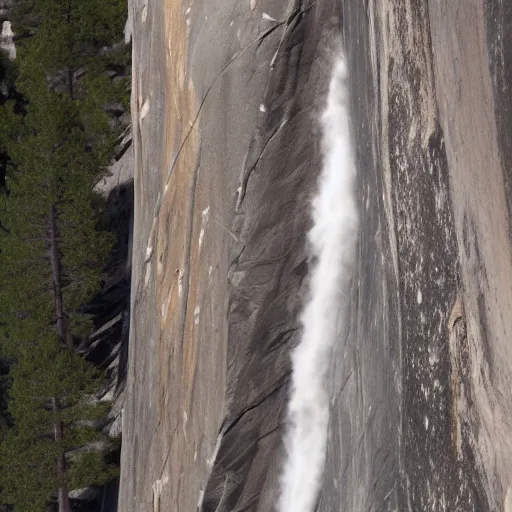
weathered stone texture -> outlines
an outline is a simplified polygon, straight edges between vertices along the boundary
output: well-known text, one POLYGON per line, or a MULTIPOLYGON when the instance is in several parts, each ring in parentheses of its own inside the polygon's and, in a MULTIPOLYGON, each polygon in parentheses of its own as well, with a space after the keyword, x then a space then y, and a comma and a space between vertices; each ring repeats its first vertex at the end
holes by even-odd
POLYGON ((456 0, 444 3, 421 0, 331 0, 278 2, 273 0, 132 1, 134 64, 132 112, 136 169, 132 316, 127 400, 124 412, 120 511, 148 510, 271 511, 276 497, 283 418, 289 373, 288 353, 300 335, 298 319, 309 268, 305 235, 309 225, 308 207, 321 163, 318 118, 324 102, 331 64, 342 41, 349 61, 361 224, 356 273, 351 292, 350 329, 342 334, 334 352, 329 383, 332 401, 326 470, 318 511, 512 511, 512 358, 508 340, 512 339, 511 196, 511 53, 506 34, 512 22, 512 10, 501 0, 456 0))

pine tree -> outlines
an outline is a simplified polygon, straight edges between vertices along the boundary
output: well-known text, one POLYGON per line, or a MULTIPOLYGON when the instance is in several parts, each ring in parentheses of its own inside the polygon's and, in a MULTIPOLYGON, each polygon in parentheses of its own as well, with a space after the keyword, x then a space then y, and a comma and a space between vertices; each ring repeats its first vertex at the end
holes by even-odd
POLYGON ((100 475, 92 474, 87 466, 83 467, 81 457, 73 464, 66 460, 66 453, 103 438, 93 427, 83 422, 84 418, 94 418, 105 414, 104 407, 85 402, 86 398, 98 385, 99 373, 78 356, 63 346, 56 337, 46 339, 40 339, 36 350, 23 354, 12 369, 13 384, 10 390, 9 412, 16 426, 6 437, 0 448, 0 486, 3 490, 3 499, 15 506, 16 510, 32 510, 39 508, 53 496, 56 489, 66 489, 77 481, 76 475, 82 475, 82 483, 97 483, 99 477, 110 477, 112 473, 102 456, 98 455, 98 463, 92 469, 103 469, 100 475))
POLYGON ((73 0, 19 0, 16 7, 22 39, 14 72, 16 92, 24 101, 9 100, 0 106, 0 153, 8 156, 6 167, 8 193, 0 196, 0 356, 10 361, 9 376, 1 382, 9 384, 8 405, 0 431, 0 502, 19 511, 43 510, 48 502, 58 499, 60 512, 67 512, 70 506, 67 492, 70 486, 100 483, 113 476, 115 471, 100 453, 83 448, 103 439, 92 421, 105 415, 105 407, 97 405, 89 398, 102 384, 101 374, 75 352, 76 343, 90 332, 90 319, 80 311, 99 290, 103 264, 113 244, 113 236, 97 229, 103 201, 94 192, 94 185, 107 168, 117 138, 103 104, 118 99, 126 92, 126 83, 113 84, 104 72, 110 66, 116 66, 123 59, 119 51, 103 52, 102 47, 120 39, 125 1, 73 0))

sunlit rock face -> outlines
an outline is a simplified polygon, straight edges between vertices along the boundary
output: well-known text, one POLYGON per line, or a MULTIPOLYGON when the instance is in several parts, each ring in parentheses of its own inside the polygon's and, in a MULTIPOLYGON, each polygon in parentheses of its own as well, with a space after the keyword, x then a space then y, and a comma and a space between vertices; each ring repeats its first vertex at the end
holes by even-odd
POLYGON ((12 30, 11 22, 6 20, 2 24, 2 30, 0 36, 0 50, 4 51, 8 56, 9 60, 14 60, 16 57, 16 48, 14 42, 14 34, 12 30))
POLYGON ((16 57, 16 49, 13 38, 14 38, 14 34, 12 30, 11 22, 9 20, 9 13, 14 4, 14 0, 0 0, 0 22, 1 26, 0 41, 0 50, 4 51, 8 55, 9 59, 14 60, 16 57))
POLYGON ((504 510, 510 497, 512 451, 510 372, 512 362, 506 340, 510 339, 511 272, 509 189, 511 170, 508 130, 511 121, 509 94, 510 48, 504 35, 512 14, 502 2, 371 2, 366 12, 354 2, 346 1, 344 31, 352 72, 353 89, 353 114, 356 143, 359 147, 361 186, 361 265, 352 315, 356 326, 332 364, 345 387, 333 403, 331 458, 320 502, 326 511, 335 505, 343 510, 504 510))
POLYGON ((500 0, 436 2, 387 0, 355 1, 196 0, 192 2, 132 0, 131 15, 134 64, 132 110, 135 169, 135 207, 129 369, 124 412, 120 510, 271 511, 277 501, 284 416, 290 372, 289 351, 300 339, 299 319, 310 272, 306 234, 311 225, 309 207, 321 166, 320 116, 325 104, 331 66, 343 42, 348 62, 352 130, 358 174, 356 191, 360 228, 348 310, 349 321, 333 350, 327 382, 330 399, 327 456, 317 510, 384 511, 459 510, 465 512, 512 510, 512 356, 507 344, 512 337, 512 280, 510 242, 511 125, 510 50, 506 36, 512 13, 500 0))

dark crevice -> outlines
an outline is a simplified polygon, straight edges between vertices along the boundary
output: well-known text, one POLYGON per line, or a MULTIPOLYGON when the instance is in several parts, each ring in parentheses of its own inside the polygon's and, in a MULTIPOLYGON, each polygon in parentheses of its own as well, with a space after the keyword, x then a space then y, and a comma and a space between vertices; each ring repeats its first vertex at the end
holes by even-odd
POLYGON ((266 432, 258 437, 258 442, 268 437, 276 432, 278 432, 280 429, 281 425, 280 424, 278 425, 269 431, 266 432))
POLYGON ((263 156, 268 146, 284 125, 284 119, 272 132, 270 136, 265 143, 262 149, 254 162, 250 167, 244 174, 242 182, 240 185, 241 189, 239 195, 236 209, 239 209, 245 197, 248 183, 252 173, 255 169, 263 156))
POLYGON ((230 433, 229 432, 235 428, 245 415, 257 408, 261 405, 272 396, 278 393, 283 386, 287 384, 289 375, 290 375, 291 371, 287 371, 283 376, 278 382, 274 388, 256 403, 242 410, 223 430, 224 437, 225 436, 230 433))
POLYGON ((184 342, 189 298, 190 280, 191 280, 190 271, 191 249, 192 243, 192 236, 194 229, 194 215, 196 200, 196 193, 198 177, 200 168, 200 163, 196 168, 194 172, 191 194, 190 208, 188 213, 189 217, 189 226, 185 246, 185 254, 186 270, 184 271, 183 288, 182 314, 180 323, 181 333, 181 346, 184 342))
POLYGON ((264 355, 267 356, 272 353, 281 348, 285 345, 289 343, 293 335, 297 331, 297 327, 292 329, 289 329, 279 334, 268 346, 265 350, 264 355))

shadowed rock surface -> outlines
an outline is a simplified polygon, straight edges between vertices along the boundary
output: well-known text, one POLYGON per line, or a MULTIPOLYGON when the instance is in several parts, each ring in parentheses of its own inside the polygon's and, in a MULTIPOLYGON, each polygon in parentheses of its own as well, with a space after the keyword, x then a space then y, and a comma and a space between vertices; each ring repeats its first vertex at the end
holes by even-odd
POLYGON ((501 0, 456 0, 448 2, 373 0, 276 1, 272 0, 152 1, 134 0, 130 6, 133 25, 133 141, 135 160, 135 206, 130 340, 123 437, 119 511, 271 511, 275 503, 281 453, 282 422, 290 370, 288 354, 300 337, 298 319, 309 271, 305 235, 309 225, 308 208, 321 164, 318 116, 324 103, 333 58, 343 40, 349 62, 354 136, 357 151, 361 229, 348 332, 340 332, 329 381, 331 408, 327 462, 318 511, 512 511, 512 359, 508 345, 512 338, 511 199, 511 50, 507 40, 512 10, 501 0))

